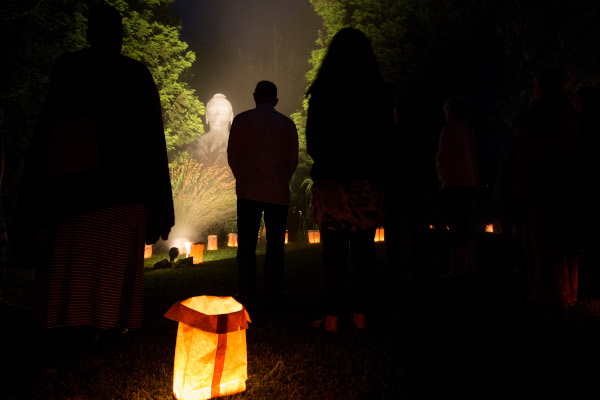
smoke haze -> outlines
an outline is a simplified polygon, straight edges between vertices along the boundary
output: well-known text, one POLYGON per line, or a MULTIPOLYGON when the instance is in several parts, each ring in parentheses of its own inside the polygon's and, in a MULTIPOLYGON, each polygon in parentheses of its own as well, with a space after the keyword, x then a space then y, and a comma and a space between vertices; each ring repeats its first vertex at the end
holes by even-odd
POLYGON ((316 48, 317 33, 321 23, 308 0, 175 0, 171 11, 182 20, 181 38, 190 45, 190 49, 196 53, 197 59, 192 68, 193 77, 189 81, 201 101, 205 104, 216 93, 224 93, 232 104, 234 115, 254 107, 252 93, 257 82, 264 79, 273 81, 278 87, 280 100, 277 109, 286 115, 290 115, 300 107, 306 84, 305 75, 309 68, 308 60, 312 49, 316 48))

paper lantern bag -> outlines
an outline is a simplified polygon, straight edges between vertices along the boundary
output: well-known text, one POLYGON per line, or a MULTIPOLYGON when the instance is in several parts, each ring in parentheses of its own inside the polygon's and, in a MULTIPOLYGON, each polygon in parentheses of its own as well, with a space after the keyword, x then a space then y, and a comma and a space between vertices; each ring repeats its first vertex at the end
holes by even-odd
POLYGON ((245 384, 247 377, 247 356, 245 331, 251 319, 243 306, 231 297, 197 296, 174 304, 166 313, 165 317, 179 322, 175 353, 173 387, 175 398, 179 400, 199 400, 239 393, 245 390, 245 384))

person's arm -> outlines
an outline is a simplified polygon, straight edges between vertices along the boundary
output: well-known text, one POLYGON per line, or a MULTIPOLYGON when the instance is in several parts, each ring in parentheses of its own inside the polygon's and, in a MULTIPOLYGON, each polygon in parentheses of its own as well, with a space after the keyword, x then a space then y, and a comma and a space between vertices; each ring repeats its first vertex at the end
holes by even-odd
POLYGON ((153 183, 147 187, 152 187, 152 192, 147 195, 152 197, 149 214, 146 243, 151 244, 156 242, 160 238, 167 240, 171 230, 175 223, 175 218, 170 175, 162 115, 159 93, 151 73, 145 68, 144 72, 145 76, 144 89, 145 93, 143 97, 147 102, 145 106, 147 110, 146 126, 150 148, 146 156, 146 168, 153 183))
POLYGON ((241 134, 242 136, 240 123, 239 118, 234 118, 231 126, 228 140, 227 151, 227 156, 228 162, 234 176, 237 180, 238 173, 240 168, 240 161, 242 156, 241 152, 243 147, 240 142, 241 134))

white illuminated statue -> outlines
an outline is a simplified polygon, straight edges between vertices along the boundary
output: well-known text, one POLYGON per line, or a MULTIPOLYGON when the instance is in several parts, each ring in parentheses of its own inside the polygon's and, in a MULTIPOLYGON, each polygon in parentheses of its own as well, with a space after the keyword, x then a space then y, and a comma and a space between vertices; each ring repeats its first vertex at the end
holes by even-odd
POLYGON ((233 113, 232 106, 224 94, 216 93, 206 105, 206 122, 209 127, 209 131, 201 136, 190 146, 189 151, 191 156, 206 166, 211 165, 216 163, 221 166, 228 166, 227 159, 227 149, 230 126, 233 119, 233 113))

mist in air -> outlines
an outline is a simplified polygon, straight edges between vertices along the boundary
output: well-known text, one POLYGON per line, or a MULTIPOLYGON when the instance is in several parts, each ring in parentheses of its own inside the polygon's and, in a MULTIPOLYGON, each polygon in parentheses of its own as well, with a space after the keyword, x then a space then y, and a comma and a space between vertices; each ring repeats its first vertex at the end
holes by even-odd
POLYGON ((278 86, 279 96, 278 110, 288 116, 300 108, 306 85, 305 75, 310 67, 308 63, 311 51, 317 47, 315 43, 321 22, 308 0, 175 0, 172 6, 172 13, 181 19, 182 27, 181 37, 196 54, 197 59, 191 69, 192 76, 188 81, 204 105, 216 93, 223 93, 231 103, 235 114, 254 107, 252 93, 257 82, 264 79, 273 81, 278 86))

